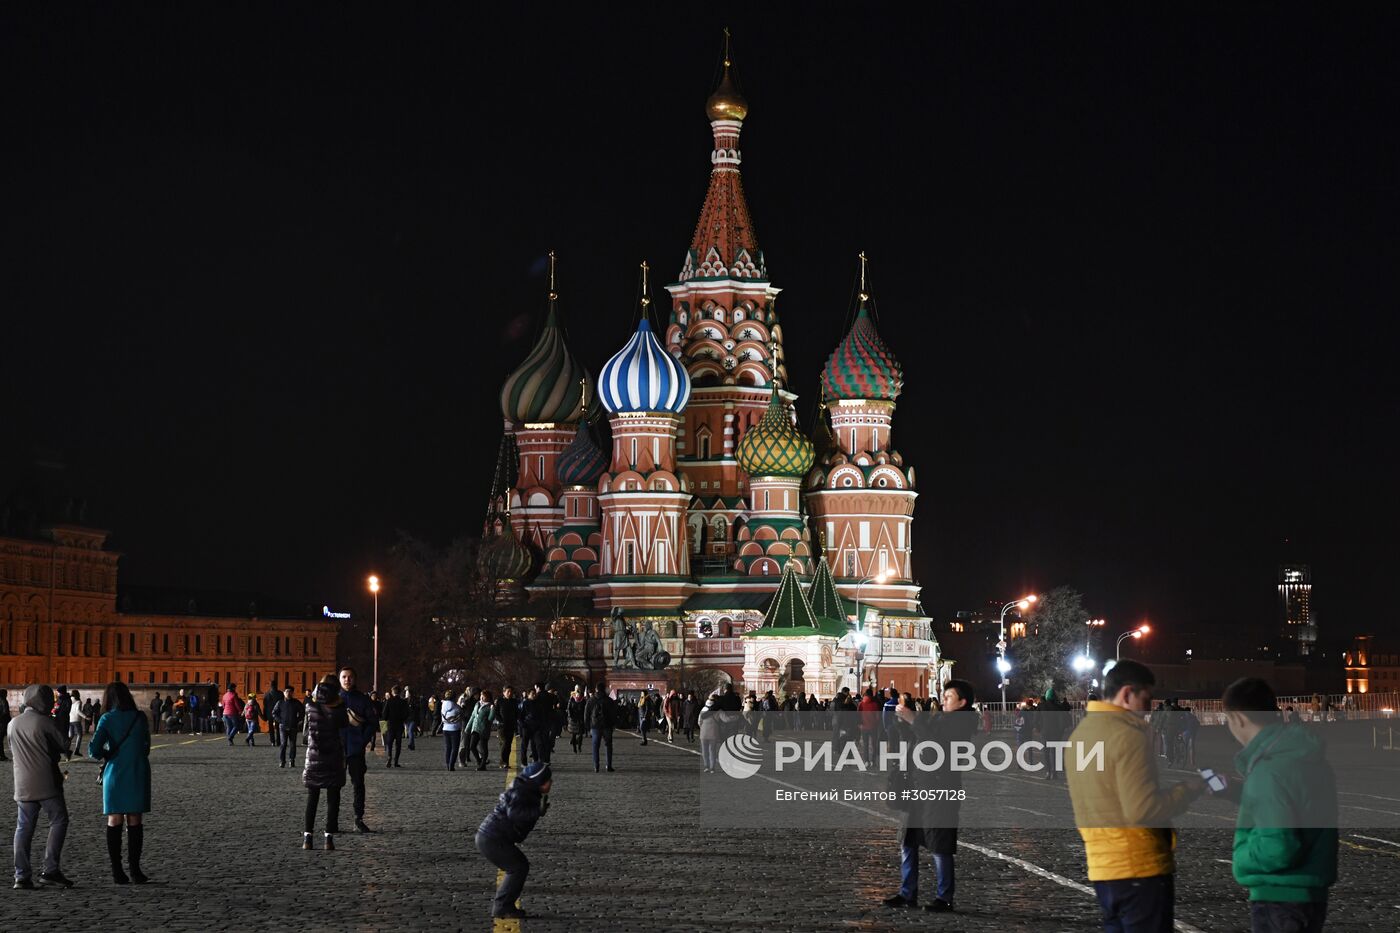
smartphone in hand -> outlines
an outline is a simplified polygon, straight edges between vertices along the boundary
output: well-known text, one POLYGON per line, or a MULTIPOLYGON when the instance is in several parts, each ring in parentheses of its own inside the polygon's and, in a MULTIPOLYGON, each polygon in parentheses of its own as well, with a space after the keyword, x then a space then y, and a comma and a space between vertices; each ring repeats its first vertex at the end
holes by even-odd
POLYGON ((1228 782, 1224 775, 1219 774, 1212 769, 1207 768, 1200 770, 1199 774, 1205 782, 1207 787, 1212 794, 1218 794, 1224 792, 1228 786, 1228 782))

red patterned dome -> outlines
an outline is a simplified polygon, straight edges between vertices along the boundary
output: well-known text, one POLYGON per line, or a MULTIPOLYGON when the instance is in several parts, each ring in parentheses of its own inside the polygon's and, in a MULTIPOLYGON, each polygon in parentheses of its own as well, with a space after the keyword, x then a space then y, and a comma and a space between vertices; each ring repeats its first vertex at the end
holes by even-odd
POLYGON ((862 300, 855 322, 850 331, 830 356, 821 377, 824 399, 831 400, 877 399, 893 401, 901 393, 903 381, 901 366, 880 336, 868 311, 866 300, 862 300))

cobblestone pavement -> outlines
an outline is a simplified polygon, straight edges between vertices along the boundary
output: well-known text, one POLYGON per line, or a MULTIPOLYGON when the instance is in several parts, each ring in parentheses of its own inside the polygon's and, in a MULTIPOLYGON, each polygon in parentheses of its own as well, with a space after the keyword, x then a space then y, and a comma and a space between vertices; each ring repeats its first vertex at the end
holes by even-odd
MULTIPOLYGON (((375 835, 341 835, 336 852, 299 849, 303 795, 299 771, 279 770, 272 748, 228 747, 220 737, 159 737, 153 753, 155 809, 148 820, 145 866, 153 885, 114 887, 107 872, 95 764, 73 761, 67 791, 72 820, 62 867, 78 884, 72 890, 0 891, 0 931, 142 928, 165 930, 382 929, 485 930, 497 872, 475 853, 471 834, 504 785, 504 771, 443 771, 440 740, 425 739, 399 769, 385 770, 381 752, 370 763, 367 819, 375 835)), ((1083 851, 1073 830, 967 830, 958 859, 957 915, 883 909, 879 902, 898 887, 898 852, 893 828, 860 834, 798 827, 757 829, 741 836, 704 830, 694 791, 700 763, 687 747, 617 735, 616 774, 594 774, 587 754, 573 755, 565 736, 554 756, 556 778, 551 810, 525 845, 533 871, 521 904, 531 913, 520 929, 559 931, 863 930, 1046 931, 1098 929, 1095 901, 1084 888, 1083 851)), ((1340 882, 1333 892, 1329 930, 1400 930, 1400 831, 1344 830, 1340 882)), ((1245 896, 1230 877, 1228 816, 1217 830, 1187 830, 1179 845, 1178 917, 1185 931, 1247 931, 1245 896)), ((0 797, 11 799, 12 772, 0 764, 0 797)), ((5 803, 0 834, 11 835, 15 810, 5 803)), ((351 826, 347 792, 341 825, 351 826)))

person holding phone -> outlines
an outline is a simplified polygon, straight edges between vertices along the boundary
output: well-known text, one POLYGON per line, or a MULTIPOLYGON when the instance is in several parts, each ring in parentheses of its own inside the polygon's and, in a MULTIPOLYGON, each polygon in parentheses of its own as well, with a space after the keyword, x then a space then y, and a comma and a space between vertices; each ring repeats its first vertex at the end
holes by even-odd
POLYGON ((1161 787, 1151 715, 1155 677, 1144 664, 1124 659, 1108 670, 1104 683, 1104 701, 1088 701, 1083 719, 1068 740, 1090 749, 1101 742, 1105 750, 1102 768, 1067 768, 1066 772, 1076 824, 1085 845, 1088 874, 1099 902, 1104 930, 1119 933, 1171 933, 1174 929, 1174 851, 1176 838, 1172 823, 1206 788, 1199 775, 1167 788, 1161 787))
POLYGON ((1240 805, 1233 845, 1232 871, 1236 881, 1248 889, 1253 931, 1295 930, 1315 933, 1322 930, 1327 910, 1328 889, 1337 879, 1338 835, 1338 807, 1335 775, 1324 754, 1323 743, 1309 730, 1282 723, 1274 691, 1260 678, 1243 678, 1232 683, 1222 696, 1227 728, 1242 748, 1233 761, 1243 780, 1239 793, 1240 805))

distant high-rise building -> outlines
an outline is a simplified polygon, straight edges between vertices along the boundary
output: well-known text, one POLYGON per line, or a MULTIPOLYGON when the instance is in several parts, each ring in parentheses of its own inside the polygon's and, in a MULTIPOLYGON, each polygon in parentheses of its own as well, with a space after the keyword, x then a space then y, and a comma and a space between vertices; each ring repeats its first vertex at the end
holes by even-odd
POLYGON ((1283 654, 1305 656, 1312 654, 1315 648, 1317 639, 1317 625, 1311 602, 1312 583, 1310 566, 1302 563, 1281 564, 1278 584, 1282 614, 1281 634, 1283 645, 1283 654))

